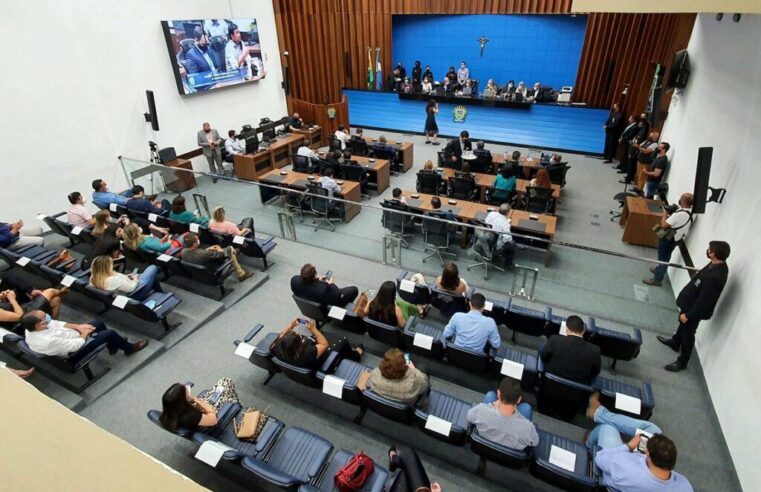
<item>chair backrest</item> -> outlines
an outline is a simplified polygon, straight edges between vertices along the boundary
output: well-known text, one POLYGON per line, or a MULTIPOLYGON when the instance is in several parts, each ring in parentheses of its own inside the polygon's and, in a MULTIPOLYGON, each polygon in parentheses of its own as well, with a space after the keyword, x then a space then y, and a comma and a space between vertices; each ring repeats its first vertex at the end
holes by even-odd
POLYGON ((553 192, 552 188, 542 188, 529 186, 526 188, 527 204, 527 209, 529 212, 540 213, 548 213, 552 211, 552 206, 554 201, 552 197, 553 192))
POLYGON ((473 195, 476 185, 475 180, 471 178, 457 177, 453 177, 449 179, 451 187, 451 196, 458 199, 469 200, 473 195))
POLYGON ((414 410, 412 406, 407 404, 390 399, 374 393, 370 388, 364 391, 365 401, 369 409, 376 413, 389 419, 407 424, 412 422, 414 410))
POLYGON ((485 155, 481 155, 477 154, 476 159, 472 160, 470 165, 471 171, 481 173, 491 173, 493 168, 492 163, 493 157, 490 153, 485 155))
POLYGON ((333 135, 329 137, 329 150, 332 151, 338 150, 342 150, 341 143, 334 135, 333 135))
POLYGON ((278 358, 273 356, 272 360, 275 365, 277 365, 281 372, 291 379, 301 384, 314 387, 320 386, 320 382, 316 377, 316 373, 315 369, 296 366, 288 363, 278 358))
POLYGON ((491 205, 500 205, 504 203, 512 204, 512 203, 517 192, 514 190, 509 191, 499 190, 492 186, 485 188, 485 194, 486 202, 491 205))
POLYGON ((330 191, 315 183, 309 183, 307 186, 309 193, 313 195, 310 199, 311 210, 317 213, 324 214, 328 213, 331 207, 332 201, 330 198, 330 191))
POLYGON ((443 213, 437 212, 430 212, 430 216, 422 216, 422 226, 426 243, 434 245, 441 245, 448 246, 450 237, 455 233, 456 226, 452 224, 433 219, 430 217, 443 218, 443 213))
MULTIPOLYGON (((473 252, 481 258, 487 260, 491 261, 497 241, 497 234, 494 232, 477 229, 474 234, 473 252)), ((479 221, 474 220, 472 224, 482 227, 491 227, 486 224, 479 221)))
POLYGON ((369 152, 368 151, 368 146, 366 142, 362 139, 353 138, 349 140, 349 147, 353 155, 367 156, 369 152))
POLYGON ((192 435, 197 431, 192 429, 186 428, 178 428, 173 431, 166 428, 161 424, 160 419, 161 411, 157 410, 150 410, 146 413, 149 420, 164 430, 171 433, 187 439, 190 439, 192 435))
POLYGON ((508 310, 506 318, 506 324, 508 328, 517 332, 533 336, 543 336, 547 335, 548 316, 547 309, 543 312, 520 306, 511 304, 508 310))
POLYGON ((565 177, 568 168, 567 163, 558 163, 560 164, 550 165, 546 168, 548 172, 550 180, 553 184, 564 186, 565 182, 565 177))
POLYGON ((470 308, 468 299, 461 295, 455 294, 432 287, 431 288, 431 304, 445 316, 449 317, 458 312, 468 312, 470 308))
POLYGON ((404 234, 405 226, 408 220, 408 216, 406 215, 394 212, 395 211, 406 211, 407 209, 403 204, 389 200, 385 200, 380 204, 383 208, 382 219, 382 224, 384 228, 394 233, 400 234, 404 234))
POLYGON ((397 151, 393 150, 386 148, 378 147, 374 146, 373 151, 374 156, 379 159, 392 160, 396 159, 397 151))
POLYGON ((537 399, 540 412, 552 415, 557 415, 562 418, 567 419, 587 406, 589 397, 595 390, 590 386, 578 383, 558 376, 548 372, 544 372, 540 380, 537 399))
POLYGON ((210 267, 189 262, 182 260, 181 265, 184 270, 190 278, 200 283, 211 285, 217 285, 224 282, 224 276, 218 275, 216 268, 210 267))
POLYGON ((293 167, 293 171, 297 172, 306 173, 310 173, 310 161, 308 157, 300 155, 293 155, 294 162, 293 167))
POLYGON ((323 322, 328 321, 327 312, 327 307, 319 303, 293 295, 292 297, 302 314, 308 318, 312 319, 319 322, 323 322))
POLYGON ((369 336, 374 339, 392 347, 401 347, 401 332, 397 326, 392 326, 372 319, 368 317, 363 318, 369 336))
POLYGON ((481 374, 485 374, 489 368, 490 358, 486 352, 480 352, 471 350, 457 346, 450 342, 445 342, 445 355, 449 363, 455 366, 473 373, 481 374))
POLYGON ((416 190, 422 193, 438 195, 441 188, 442 178, 437 172, 422 170, 417 173, 417 183, 416 190))
POLYGON ((414 304, 429 304, 431 296, 429 285, 415 283, 414 290, 412 293, 401 290, 400 286, 401 284, 401 280, 406 278, 408 272, 403 272, 397 279, 397 293, 404 301, 414 304))
POLYGON ((53 232, 57 234, 65 237, 69 237, 68 232, 62 228, 58 221, 52 217, 46 216, 43 220, 45 224, 49 226, 53 232))
POLYGON ((341 166, 341 171, 344 179, 351 181, 361 182, 365 180, 365 170, 361 166, 355 165, 349 165, 345 164, 341 166))

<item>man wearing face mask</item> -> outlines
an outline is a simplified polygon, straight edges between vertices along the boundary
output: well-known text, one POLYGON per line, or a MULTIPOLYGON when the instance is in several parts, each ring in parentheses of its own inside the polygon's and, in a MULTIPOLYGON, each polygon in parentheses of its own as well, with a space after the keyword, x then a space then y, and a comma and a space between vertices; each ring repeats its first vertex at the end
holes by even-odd
POLYGON ((187 52, 186 56, 188 73, 191 74, 195 73, 216 72, 217 70, 209 52, 209 43, 207 35, 200 26, 196 26, 194 30, 195 45, 187 52))
MULTIPOLYGON (((240 31, 237 25, 231 23, 228 27, 228 36, 229 40, 225 47, 226 71, 232 71, 251 66, 250 48, 243 44, 240 31)), ((252 65, 252 72, 251 76, 257 75, 256 70, 252 65)))
POLYGON ((87 324, 77 324, 54 320, 41 310, 34 310, 21 316, 20 324, 25 331, 25 339, 28 345, 33 351, 49 356, 65 357, 69 355, 69 360, 74 363, 90 354, 102 345, 106 345, 109 352, 113 356, 119 349, 129 356, 141 350, 149 344, 145 339, 132 343, 112 329, 107 329, 105 324, 99 320, 94 320, 87 324))
POLYGON ((726 260, 730 254, 730 245, 723 241, 710 241, 706 254, 710 263, 700 270, 683 288, 676 299, 676 303, 680 310, 678 330, 671 338, 656 336, 659 341, 680 354, 676 362, 666 365, 665 369, 672 372, 680 371, 686 368, 694 347, 696 330, 700 321, 710 319, 720 296, 727 281, 728 271, 726 260))
MULTIPOLYGON (((211 129, 209 122, 204 122, 201 130, 197 133, 197 143, 202 149, 203 153, 207 160, 209 165, 209 169, 212 174, 224 174, 224 168, 222 163, 221 150, 222 139, 216 129, 211 129)), ((214 183, 218 182, 216 177, 212 179, 214 183)))

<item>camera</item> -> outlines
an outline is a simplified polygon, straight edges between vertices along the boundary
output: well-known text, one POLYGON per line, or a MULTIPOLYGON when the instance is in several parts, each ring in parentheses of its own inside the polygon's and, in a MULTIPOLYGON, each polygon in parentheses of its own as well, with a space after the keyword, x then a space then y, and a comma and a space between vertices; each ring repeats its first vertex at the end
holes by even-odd
POLYGON ((667 212, 670 215, 676 212, 679 208, 679 206, 675 204, 670 204, 672 205, 664 205, 662 206, 663 210, 667 212))
POLYGON ((158 146, 155 142, 151 141, 149 141, 149 146, 151 151, 156 151, 158 150, 158 146))

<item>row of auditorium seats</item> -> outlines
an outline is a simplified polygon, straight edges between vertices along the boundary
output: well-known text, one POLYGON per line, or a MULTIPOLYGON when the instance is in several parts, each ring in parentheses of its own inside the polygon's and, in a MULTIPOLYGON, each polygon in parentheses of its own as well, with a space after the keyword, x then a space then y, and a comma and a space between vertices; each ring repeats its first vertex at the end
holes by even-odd
MULTIPOLYGON (((487 461, 495 462, 508 467, 521 468, 527 465, 531 474, 550 483, 573 490, 597 490, 599 474, 593 465, 593 456, 584 444, 539 429, 540 443, 535 447, 520 451, 504 447, 485 438, 468 424, 466 416, 473 403, 462 400, 437 390, 430 390, 426 406, 419 403, 411 405, 386 398, 373 392, 371 388, 361 389, 358 384, 361 373, 373 369, 358 362, 338 359, 335 353, 331 353, 319 369, 314 369, 295 366, 279 359, 270 352, 270 347, 279 334, 275 332, 268 334, 252 347, 248 358, 254 365, 268 371, 264 385, 277 373, 282 373, 295 382, 313 388, 322 388, 326 398, 338 397, 333 390, 325 390, 329 386, 340 385, 340 399, 350 404, 359 406, 360 410, 354 422, 361 424, 367 409, 385 418, 404 424, 416 424, 421 431, 440 441, 457 446, 462 446, 469 442, 472 450, 482 459, 478 470, 481 474, 487 461), (573 471, 562 468, 550 462, 550 455, 554 446, 575 454, 575 465, 573 471)), ((249 343, 264 327, 259 323, 240 341, 235 341, 236 346, 249 343)))
MULTIPOLYGON (((302 492, 330 492, 334 490, 333 478, 338 470, 351 459, 354 454, 346 450, 338 450, 331 456, 334 445, 322 437, 299 427, 287 427, 282 421, 270 416, 255 441, 243 441, 236 438, 235 419, 242 415, 241 404, 224 403, 218 413, 218 424, 212 428, 200 431, 178 428, 173 433, 196 444, 200 447, 215 442, 226 447, 217 466, 225 471, 234 469, 241 470, 257 482, 263 481, 274 486, 302 492)), ((368 492, 382 492, 392 485, 398 474, 391 476, 386 469, 376 463, 373 472, 362 490, 368 492)), ((151 409, 147 414, 149 419, 163 429, 159 419, 161 411, 151 409)))

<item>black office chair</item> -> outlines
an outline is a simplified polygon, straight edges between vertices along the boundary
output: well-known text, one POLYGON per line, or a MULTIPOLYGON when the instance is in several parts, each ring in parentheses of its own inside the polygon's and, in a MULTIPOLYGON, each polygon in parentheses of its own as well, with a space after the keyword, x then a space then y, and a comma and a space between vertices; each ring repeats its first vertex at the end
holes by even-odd
POLYGON ((293 157, 293 171, 303 173, 310 174, 315 172, 319 169, 319 165, 313 163, 309 157, 296 154, 293 157))
POLYGON ((554 214, 555 201, 552 196, 553 192, 553 188, 543 188, 528 186, 525 193, 525 209, 530 212, 534 213, 549 214, 554 214))
POLYGON ((329 151, 342 150, 342 148, 341 141, 339 140, 334 136, 330 136, 329 139, 329 151))
POLYGON ((303 222, 303 215, 306 213, 313 214, 310 203, 311 197, 307 196, 302 193, 297 191, 287 190, 281 194, 286 212, 292 215, 299 215, 299 222, 303 222))
POLYGON ((446 154, 443 150, 437 152, 438 164, 438 168, 453 167, 450 162, 447 158, 446 154))
MULTIPOLYGON (((471 250, 478 261, 467 266, 468 272, 473 268, 477 268, 484 267, 484 280, 488 279, 489 268, 491 267, 504 273, 505 269, 495 264, 498 259, 495 255, 497 254, 496 247, 498 236, 495 232, 480 230, 475 231, 473 238, 473 242, 471 250)), ((490 227, 487 223, 475 220, 471 224, 480 227, 490 227)))
MULTIPOLYGON (((444 262, 443 256, 449 256, 456 259, 456 254, 449 251, 450 240, 456 233, 456 226, 453 224, 441 222, 433 219, 428 216, 423 216, 423 220, 422 227, 426 246, 424 252, 430 253, 421 260, 424 262, 429 258, 435 256, 439 259, 443 268, 444 262)), ((443 218, 440 214, 432 213, 433 217, 443 218)))
POLYGON ((375 158, 380 159, 388 160, 390 164, 390 169, 392 173, 398 173, 401 169, 399 162, 399 153, 397 150, 393 150, 386 148, 382 148, 378 146, 373 146, 372 151, 375 158))
POLYGON ((567 173, 571 166, 561 162, 561 163, 555 165, 551 165, 546 168, 549 174, 549 177, 552 184, 560 185, 562 189, 566 183, 566 177, 567 173))
POLYGON ((487 151, 480 152, 479 150, 474 151, 476 155, 476 159, 472 160, 470 164, 471 171, 481 173, 493 174, 493 167, 492 162, 493 158, 491 153, 487 151))
POLYGON ((315 232, 326 224, 331 231, 335 231, 334 221, 341 221, 340 217, 331 217, 332 214, 340 213, 341 203, 335 201, 331 198, 329 190, 325 189, 318 185, 310 183, 308 186, 308 191, 311 195, 310 200, 310 209, 315 215, 315 232))
POLYGON ((399 238, 404 246, 408 248, 409 244, 406 238, 414 238, 414 232, 415 228, 412 217, 408 215, 397 213, 394 211, 408 211, 407 207, 399 202, 390 200, 384 200, 381 204, 383 209, 382 218, 382 222, 383 228, 387 230, 395 237, 399 238))
POLYGON ((498 190, 492 186, 485 189, 485 202, 486 204, 498 206, 504 204, 502 203, 507 203, 513 206, 515 201, 515 197, 517 196, 517 192, 514 190, 510 191, 498 190))
POLYGON ((473 178, 459 177, 456 176, 449 179, 449 196, 458 199, 473 201, 478 197, 478 188, 474 179, 473 178))
POLYGON ((364 198, 369 198, 368 192, 369 177, 364 168, 355 164, 344 164, 340 166, 341 174, 345 180, 359 182, 362 196, 364 198))
POLYGON ((348 146, 351 151, 352 155, 367 156, 369 155, 369 148, 367 142, 363 139, 351 138, 349 142, 348 146))
POLYGON ((439 195, 445 192, 446 186, 440 174, 434 171, 428 170, 420 170, 417 174, 416 190, 421 193, 439 195))

